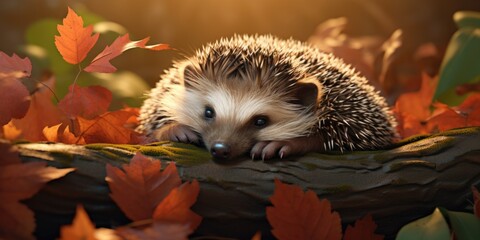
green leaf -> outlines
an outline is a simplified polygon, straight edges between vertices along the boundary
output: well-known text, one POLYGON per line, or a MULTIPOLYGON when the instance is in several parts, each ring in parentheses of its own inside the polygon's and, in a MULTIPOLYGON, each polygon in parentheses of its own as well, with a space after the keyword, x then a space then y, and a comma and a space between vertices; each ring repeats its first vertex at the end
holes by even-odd
POLYGON ((466 11, 459 11, 454 14, 453 18, 459 28, 470 28, 468 27, 476 28, 480 28, 480 12, 466 11))
POLYGON ((450 221, 452 229, 456 236, 458 240, 476 240, 480 239, 480 219, 471 213, 458 212, 445 210, 447 209, 440 208, 441 213, 450 221))
POLYGON ((406 225, 401 228, 397 235, 396 240, 450 240, 450 233, 449 228, 444 218, 440 212, 440 211, 437 207, 432 214, 423 218, 414 221, 406 225))
POLYGON ((480 54, 480 13, 468 12, 457 12, 454 16, 454 18, 460 28, 453 36, 448 46, 441 66, 438 86, 434 96, 434 100, 438 100, 451 106, 460 104, 467 96, 459 96, 455 94, 455 87, 462 84, 478 82, 480 79, 480 61, 478 61, 480 54))

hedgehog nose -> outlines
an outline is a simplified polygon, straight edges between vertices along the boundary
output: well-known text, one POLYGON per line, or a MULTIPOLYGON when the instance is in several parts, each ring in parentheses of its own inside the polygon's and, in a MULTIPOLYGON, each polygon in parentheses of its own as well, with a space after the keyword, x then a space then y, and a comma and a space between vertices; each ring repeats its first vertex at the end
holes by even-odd
POLYGON ((230 146, 227 144, 220 142, 215 142, 212 147, 211 150, 211 155, 217 160, 225 160, 229 158, 230 156, 230 146))

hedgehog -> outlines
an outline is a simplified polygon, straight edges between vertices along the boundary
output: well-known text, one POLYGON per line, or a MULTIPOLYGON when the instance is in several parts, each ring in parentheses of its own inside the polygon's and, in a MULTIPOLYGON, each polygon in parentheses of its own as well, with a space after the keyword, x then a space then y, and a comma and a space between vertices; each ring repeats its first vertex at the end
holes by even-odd
POLYGON ((395 121, 384 98, 352 67, 331 54, 323 52, 305 43, 291 39, 283 40, 270 35, 262 36, 235 35, 206 45, 192 56, 174 63, 148 95, 140 111, 138 130, 153 139, 198 144, 204 146, 211 154, 214 160, 223 161, 249 154, 252 159, 284 158, 293 155, 299 155, 311 152, 374 150, 388 147, 396 139, 395 121))

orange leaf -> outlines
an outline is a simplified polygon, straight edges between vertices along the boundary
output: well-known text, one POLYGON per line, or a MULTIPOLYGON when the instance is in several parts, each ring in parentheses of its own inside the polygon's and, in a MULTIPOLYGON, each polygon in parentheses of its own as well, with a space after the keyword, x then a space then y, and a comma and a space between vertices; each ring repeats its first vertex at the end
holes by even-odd
POLYGON ((458 110, 461 114, 466 116, 466 125, 469 126, 480 126, 480 95, 478 92, 477 94, 473 94, 471 95, 466 99, 464 101, 459 107, 458 105, 458 110))
POLYGON ((111 73, 117 70, 109 61, 118 56, 125 51, 134 48, 140 48, 154 50, 164 50, 170 47, 166 44, 159 44, 147 46, 146 44, 149 40, 148 37, 138 41, 131 41, 129 38, 129 34, 126 34, 117 38, 111 45, 106 47, 101 53, 94 58, 90 64, 84 70, 87 72, 92 72, 111 73))
POLYGON ((20 129, 16 128, 12 121, 10 121, 10 122, 2 127, 3 133, 3 138, 9 140, 13 140, 17 139, 21 136, 22 132, 20 129))
POLYGON ((384 236, 376 234, 375 233, 377 226, 372 217, 371 214, 367 214, 365 217, 356 221, 353 228, 350 224, 345 231, 344 240, 354 240, 358 239, 367 240, 383 240, 384 236))
POLYGON ((330 203, 327 199, 319 200, 316 194, 310 190, 303 192, 301 188, 295 185, 284 184, 279 180, 275 178, 275 189, 274 194, 269 198, 274 206, 266 209, 267 218, 273 229, 272 232, 275 237, 282 240, 291 239, 301 240, 302 239, 341 239, 342 233, 340 215, 336 212, 332 212, 330 203))
POLYGON ((55 36, 55 44, 58 50, 66 62, 73 64, 77 64, 84 60, 84 59, 95 44, 97 42, 99 35, 98 33, 92 36, 93 26, 83 27, 83 18, 78 16, 69 6, 67 16, 63 20, 63 25, 57 25, 57 29, 61 36, 55 36))
POLYGON ((107 172, 106 180, 109 186, 111 192, 110 196, 122 210, 128 218, 135 221, 147 219, 151 218, 156 207, 168 194, 173 189, 182 183, 178 175, 175 164, 171 163, 161 172, 161 161, 148 158, 137 152, 128 165, 124 163, 123 167, 124 171, 121 170, 108 164, 106 168, 107 172))
POLYGON ((69 126, 65 124, 60 124, 50 127, 45 127, 43 130, 44 135, 47 141, 54 142, 59 142, 69 144, 85 144, 85 140, 81 137, 79 138, 74 135, 70 130, 70 126, 69 126))
POLYGON ((425 123, 425 122, 421 121, 414 116, 413 115, 409 115, 407 114, 403 115, 396 113, 395 114, 396 118, 397 116, 397 130, 400 136, 404 138, 419 134, 425 134, 429 133, 429 132, 425 123))
POLYGON ((184 183, 179 187, 172 190, 166 198, 162 200, 158 206, 157 206, 153 215, 153 219, 157 221, 164 221, 181 223, 185 224, 188 223, 190 228, 192 231, 196 229, 200 223, 202 219, 202 217, 192 211, 190 208, 196 201, 200 190, 198 181, 196 179, 189 183, 184 183))
POLYGON ((435 89, 438 81, 438 77, 433 79, 423 72, 422 77, 422 84, 420 90, 416 92, 405 93, 400 96, 397 100, 395 104, 395 111, 403 115, 410 115, 420 120, 426 120, 430 115, 430 108, 435 89))
POLYGON ((52 167, 46 167, 46 162, 37 162, 21 163, 17 153, 6 145, 2 144, 0 148, 0 179, 0 239, 33 239, 32 233, 35 227, 33 212, 18 201, 27 199, 31 197, 35 194, 43 187, 46 182, 59 178, 74 170, 73 168, 59 169, 52 167))
POLYGON ((0 97, 0 126, 7 124, 12 118, 20 118, 24 117, 28 110, 30 103, 29 93, 26 87, 21 83, 19 79, 12 77, 0 77, 0 90, 1 88, 0 97))
POLYGON ((133 115, 128 119, 127 123, 130 124, 135 127, 139 125, 140 123, 138 119, 138 118, 140 114, 140 110, 139 108, 129 107, 127 106, 121 109, 122 110, 127 112, 131 112, 133 115))
POLYGON ((472 190, 474 203, 474 213, 479 219, 480 217, 480 194, 478 190, 475 186, 472 186, 472 190))
POLYGON ((70 85, 68 94, 59 102, 58 106, 68 117, 73 118, 80 116, 86 119, 92 119, 106 112, 111 102, 112 98, 112 93, 107 89, 103 87, 99 86, 79 87, 81 86, 75 85, 76 86, 70 85))
POLYGON ((6 54, 4 52, 0 51, 0 77, 3 73, 4 74, 12 76, 14 75, 18 78, 27 77, 31 75, 31 71, 32 67, 30 60, 26 57, 22 59, 14 53, 11 58, 6 54))
MULTIPOLYGON (((55 125, 62 122, 63 120, 61 113, 57 107, 53 104, 51 99, 53 95, 51 91, 44 86, 40 86, 33 96, 32 94, 30 106, 25 116, 21 119, 13 119, 12 122, 14 126, 18 129, 22 131, 23 138, 30 141, 39 141, 46 140, 43 134, 43 130, 46 126, 50 126, 55 125)), ((53 77, 44 83, 52 89, 55 81, 53 77)))
POLYGON ((71 225, 66 226, 62 226, 60 232, 60 240, 96 240, 95 235, 95 227, 91 221, 83 207, 78 204, 75 217, 71 225))
POLYGON ((419 134, 429 133, 429 130, 425 121, 431 116, 430 106, 432 105, 432 98, 438 82, 438 77, 432 79, 427 74, 423 73, 422 76, 422 84, 420 90, 416 92, 404 93, 397 100, 393 110, 397 118, 398 123, 397 129, 400 135, 404 138, 412 135, 419 134))
POLYGON ((122 227, 117 229, 116 232, 126 240, 142 240, 146 239, 165 240, 187 240, 192 231, 187 224, 169 223, 157 222, 153 222, 152 226, 142 229, 136 229, 128 227, 122 227))
POLYGON ((456 111, 452 108, 445 104, 439 103, 435 103, 434 105, 436 109, 432 115, 427 121, 429 132, 445 131, 451 129, 466 126, 466 121, 465 117, 461 115, 456 111))
POLYGON ((108 112, 99 116, 94 119, 90 120, 84 119, 80 117, 77 118, 81 133, 78 137, 83 137, 86 143, 114 143, 118 144, 135 143, 139 140, 138 135, 134 130, 127 127, 127 122, 133 115, 133 113, 125 111, 120 110, 113 112, 108 112))

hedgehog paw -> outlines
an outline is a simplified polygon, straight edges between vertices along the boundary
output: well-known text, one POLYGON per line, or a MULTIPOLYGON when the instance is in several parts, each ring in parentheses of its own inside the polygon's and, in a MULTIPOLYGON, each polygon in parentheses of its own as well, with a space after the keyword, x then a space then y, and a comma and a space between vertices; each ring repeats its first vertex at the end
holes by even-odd
POLYGON ((253 146, 250 154, 253 159, 260 159, 264 160, 272 158, 277 156, 281 159, 291 155, 297 155, 304 154, 311 151, 316 151, 321 150, 320 146, 319 141, 316 137, 301 137, 297 138, 280 141, 262 141, 257 143, 253 146))
POLYGON ((291 145, 290 141, 264 141, 256 143, 252 148, 251 153, 252 160, 253 159, 260 159, 265 160, 270 159, 276 156, 280 157, 281 158, 285 157, 290 154, 291 145))
POLYGON ((180 124, 176 123, 172 123, 167 125, 166 125, 159 129, 154 132, 154 135, 155 139, 162 141, 170 141, 186 143, 199 143, 200 139, 197 133, 187 126, 180 124))

